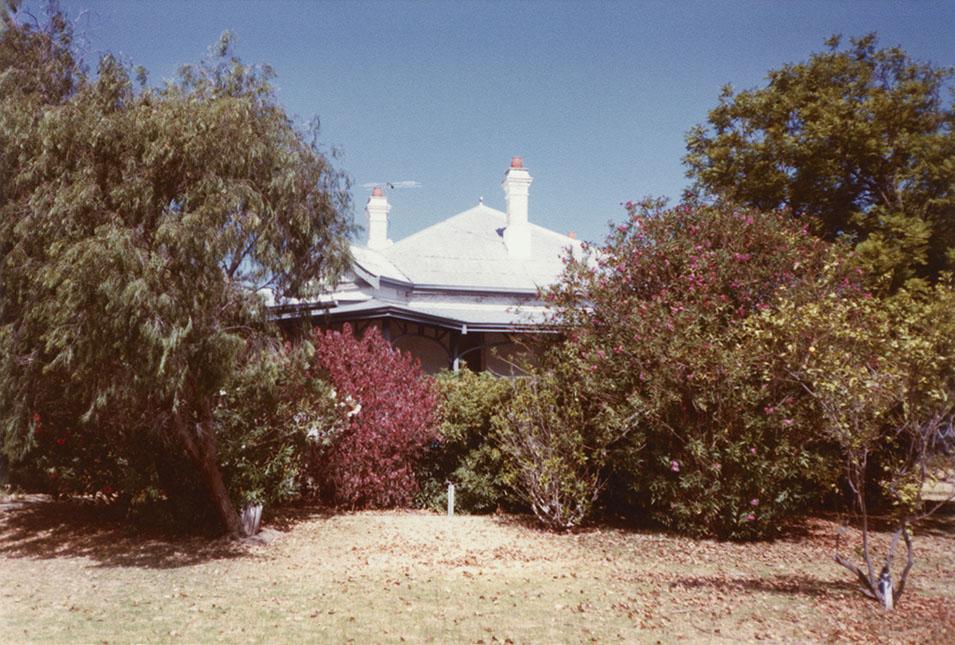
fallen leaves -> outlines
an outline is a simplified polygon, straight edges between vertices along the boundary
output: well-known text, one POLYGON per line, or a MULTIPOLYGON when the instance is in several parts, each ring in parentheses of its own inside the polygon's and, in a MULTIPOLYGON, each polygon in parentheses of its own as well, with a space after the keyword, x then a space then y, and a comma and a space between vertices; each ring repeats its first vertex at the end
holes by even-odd
MULTIPOLYGON (((920 557, 908 592, 897 610, 888 614, 862 598, 841 570, 829 560, 836 525, 824 520, 811 520, 801 533, 769 543, 735 544, 611 528, 561 535, 534 530, 512 518, 459 516, 452 519, 415 511, 315 516, 292 525, 278 541, 237 552, 205 551, 189 539, 164 545, 154 537, 137 544, 135 537, 97 541, 74 553, 62 541, 31 557, 12 536, 7 513, 0 514, 0 610, 12 632, 32 641, 168 640, 170 630, 182 641, 205 640, 210 633, 223 640, 326 640, 338 642, 392 640, 466 642, 705 640, 862 641, 885 639, 912 642, 955 642, 952 573, 955 569, 955 538, 949 524, 919 538, 920 557), (160 555, 149 565, 144 557, 129 559, 129 550, 160 555)), ((94 536, 109 531, 98 524, 94 536)))

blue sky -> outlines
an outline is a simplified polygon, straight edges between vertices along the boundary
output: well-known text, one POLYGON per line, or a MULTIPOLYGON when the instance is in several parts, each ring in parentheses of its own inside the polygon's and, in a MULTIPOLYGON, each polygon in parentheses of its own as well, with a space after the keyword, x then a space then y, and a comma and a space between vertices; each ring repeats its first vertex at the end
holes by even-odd
POLYGON ((522 155, 535 180, 530 195, 530 220, 562 232, 574 229, 582 239, 601 240, 609 221, 623 218, 621 202, 649 195, 677 197, 687 182, 681 162, 686 129, 704 120, 724 83, 747 89, 762 84, 769 69, 808 58, 833 32, 851 36, 877 31, 883 45, 900 45, 916 58, 942 65, 955 65, 955 2, 755 2, 751 1, 661 2, 220 2, 72 0, 63 4, 77 21, 89 62, 108 50, 150 70, 152 81, 172 77, 180 64, 199 60, 225 29, 237 34, 237 52, 247 63, 269 63, 276 69, 279 101, 303 123, 318 115, 325 145, 343 151, 338 164, 354 178, 355 218, 361 224, 370 182, 415 182, 417 187, 387 191, 392 207, 390 237, 395 240, 476 204, 479 197, 503 211, 502 177, 512 155, 522 155))

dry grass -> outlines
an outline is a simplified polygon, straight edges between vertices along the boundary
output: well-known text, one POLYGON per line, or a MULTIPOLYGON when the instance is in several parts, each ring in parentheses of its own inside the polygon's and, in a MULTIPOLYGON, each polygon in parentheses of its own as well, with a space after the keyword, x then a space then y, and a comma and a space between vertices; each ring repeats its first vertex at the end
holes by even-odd
POLYGON ((918 561, 901 608, 888 615, 858 595, 845 572, 829 560, 836 525, 813 519, 802 533, 767 544, 729 544, 620 529, 597 529, 566 536, 540 532, 516 517, 448 517, 410 512, 327 515, 307 510, 290 511, 270 532, 278 539, 266 546, 138 533, 77 504, 35 501, 0 504, 0 631, 7 642, 147 642, 272 641, 365 642, 420 641, 450 642, 711 641, 789 641, 876 640, 906 642, 955 642, 955 515, 948 514, 917 537, 918 561))

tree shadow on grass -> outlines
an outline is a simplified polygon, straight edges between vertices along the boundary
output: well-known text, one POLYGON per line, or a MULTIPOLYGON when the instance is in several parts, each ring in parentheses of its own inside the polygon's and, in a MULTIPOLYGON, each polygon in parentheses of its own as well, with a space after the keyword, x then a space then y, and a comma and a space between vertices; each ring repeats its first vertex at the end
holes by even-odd
MULTIPOLYGON (((955 538, 955 500, 942 503, 932 514, 917 521, 914 525, 914 532, 916 536, 927 536, 955 538)), ((877 513, 873 513, 868 516, 869 530, 873 532, 891 534, 898 528, 898 521, 891 517, 877 513)), ((861 517, 857 514, 837 513, 833 512, 819 515, 827 520, 840 525, 846 524, 861 531, 862 525, 861 517)), ((927 511, 935 506, 938 502, 925 502, 923 511, 927 511)))
POLYGON ((0 557, 38 559, 87 558, 104 567, 138 567, 156 569, 184 567, 215 560, 240 557, 248 553, 248 547, 242 543, 222 538, 177 534, 157 529, 144 528, 116 518, 110 508, 79 500, 54 501, 44 496, 31 496, 21 500, 8 500, 0 503, 0 557))
POLYGON ((856 593, 859 586, 847 580, 828 580, 803 574, 776 574, 764 576, 748 576, 742 577, 722 575, 685 576, 674 579, 670 584, 670 588, 693 589, 709 589, 721 593, 747 594, 760 593, 768 593, 788 595, 798 595, 814 598, 831 596, 835 592, 856 593))
MULTIPOLYGON (((933 513, 928 517, 919 522, 916 529, 919 535, 928 535, 944 537, 955 537, 955 499, 944 503, 933 513)), ((930 507, 931 502, 927 502, 925 506, 930 507)))
POLYGON ((270 543, 277 535, 293 530, 297 524, 315 519, 326 519, 334 515, 334 510, 322 506, 300 505, 279 508, 270 513, 260 536, 245 541, 194 532, 176 531, 132 521, 118 515, 114 508, 82 499, 54 500, 45 495, 29 495, 18 499, 0 500, 0 557, 40 559, 69 558, 89 558, 104 567, 136 567, 162 569, 190 566, 210 561, 242 557, 248 554, 251 546, 270 543), (269 537, 263 540, 257 538, 267 533, 269 537))
MULTIPOLYGON (((494 521, 503 526, 508 526, 545 534, 568 534, 585 535, 593 533, 612 532, 627 535, 645 535, 687 539, 688 535, 665 526, 646 515, 625 516, 621 515, 611 515, 601 516, 579 527, 564 532, 546 527, 530 513, 507 513, 493 515, 494 521)), ((697 539, 739 544, 756 543, 771 544, 777 542, 798 543, 818 536, 818 529, 810 521, 812 517, 802 516, 784 520, 775 534, 755 540, 737 540, 714 538, 699 538, 697 539)))
POLYGON ((284 533, 292 530, 299 524, 317 519, 327 520, 342 513, 331 507, 305 503, 284 506, 276 509, 269 514, 268 521, 269 527, 284 533))

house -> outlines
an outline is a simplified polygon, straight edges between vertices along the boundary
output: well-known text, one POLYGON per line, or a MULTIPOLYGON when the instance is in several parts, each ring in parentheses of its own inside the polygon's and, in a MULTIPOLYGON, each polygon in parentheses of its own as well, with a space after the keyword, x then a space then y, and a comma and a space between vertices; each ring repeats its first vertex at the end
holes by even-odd
POLYGON ((280 318, 307 318, 318 326, 336 328, 348 322, 359 332, 373 324, 393 345, 418 357, 427 372, 458 368, 464 361, 471 369, 505 375, 515 371, 511 360, 519 350, 518 335, 540 330, 546 319, 546 307, 539 297, 539 289, 555 282, 561 274, 566 251, 581 255, 581 244, 575 239, 529 222, 529 188, 533 180, 520 157, 513 158, 502 182, 506 205, 505 212, 486 206, 481 199, 477 205, 394 243, 388 237, 388 221, 391 208, 381 187, 375 187, 366 205, 367 244, 352 246, 353 266, 336 288, 318 302, 297 304, 278 313, 280 318))

